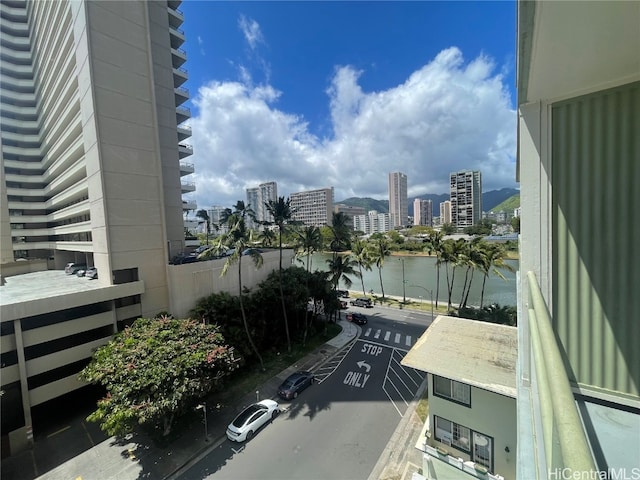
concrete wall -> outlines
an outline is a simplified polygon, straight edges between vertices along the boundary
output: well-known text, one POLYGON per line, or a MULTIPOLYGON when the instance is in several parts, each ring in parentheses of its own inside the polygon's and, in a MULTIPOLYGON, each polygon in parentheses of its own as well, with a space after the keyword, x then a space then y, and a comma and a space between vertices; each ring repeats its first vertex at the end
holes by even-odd
MULTIPOLYGON (((195 305, 198 300, 215 292, 227 292, 233 295, 238 295, 239 291, 238 282, 238 263, 231 265, 225 276, 220 276, 227 260, 225 258, 182 265, 168 265, 168 274, 171 287, 170 292, 171 313, 176 317, 181 318, 188 317, 189 312, 195 305)), ((270 273, 279 269, 279 250, 263 251, 263 264, 261 268, 256 268, 250 256, 242 256, 242 285, 251 289, 267 278, 270 273)), ((294 250, 287 249, 283 251, 283 268, 291 267, 294 257, 294 250)))

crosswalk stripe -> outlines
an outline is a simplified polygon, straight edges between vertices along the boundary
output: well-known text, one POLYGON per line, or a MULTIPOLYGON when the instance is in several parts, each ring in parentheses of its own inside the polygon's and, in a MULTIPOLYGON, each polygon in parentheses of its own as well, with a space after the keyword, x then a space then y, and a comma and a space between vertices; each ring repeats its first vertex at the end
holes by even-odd
POLYGON ((406 345, 409 346, 411 345, 411 340, 412 340, 411 336, 407 336, 406 339, 406 345))
POLYGON ((378 339, 380 335, 381 331, 382 330, 378 329, 375 334, 374 337, 376 339, 378 339))
POLYGON ((388 341, 390 337, 391 332, 387 331, 384 338, 385 341, 388 341))
POLYGON ((368 337, 370 334, 372 330, 371 328, 368 328, 365 333, 365 337, 366 336, 368 337))
POLYGON ((400 333, 396 333, 395 335, 395 339, 394 341, 395 343, 399 343, 400 341, 401 335, 400 333))

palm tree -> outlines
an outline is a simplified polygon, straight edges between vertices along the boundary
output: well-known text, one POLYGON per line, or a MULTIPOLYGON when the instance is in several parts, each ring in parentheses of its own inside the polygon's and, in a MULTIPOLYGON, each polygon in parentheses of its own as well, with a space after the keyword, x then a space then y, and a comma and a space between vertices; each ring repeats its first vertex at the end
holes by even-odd
POLYGON ((362 287, 363 295, 366 296, 366 294, 362 272, 363 272, 363 268, 367 271, 371 270, 372 261, 370 255, 370 251, 367 247, 367 243, 358 238, 356 238, 352 243, 352 254, 354 257, 355 263, 358 265, 362 287))
POLYGON ((278 197, 278 201, 270 200, 264 204, 273 219, 273 222, 264 222, 277 224, 279 236, 279 286, 281 298, 281 303, 283 312, 288 352, 291 353, 291 345, 287 314, 282 283, 282 238, 288 224, 292 221, 295 209, 291 207, 290 198, 278 197))
MULTIPOLYGON (((254 342, 248 324, 243 299, 242 272, 242 263, 243 253, 251 244, 250 234, 246 226, 246 219, 253 216, 253 212, 248 204, 246 207, 243 201, 238 201, 233 212, 228 208, 224 214, 224 220, 229 228, 229 232, 221 237, 215 250, 220 251, 225 247, 233 249, 233 253, 227 257, 220 276, 226 276, 231 265, 237 262, 238 268, 239 301, 244 329, 251 347, 257 356, 261 366, 261 370, 265 370, 263 359, 254 342)), ((256 267, 262 266, 263 260, 262 255, 255 249, 250 249, 249 254, 256 267)), ((213 253, 206 252, 212 255, 213 253)))
POLYGON ((379 275, 380 284, 382 293, 382 298, 384 301, 385 297, 382 276, 382 268, 384 264, 384 259, 391 254, 390 244, 387 238, 383 236, 378 236, 370 245, 370 256, 371 260, 375 263, 378 269, 379 275))
POLYGON ((306 256, 306 269, 310 274, 311 268, 311 255, 316 252, 321 250, 322 246, 322 237, 320 228, 313 226, 306 226, 300 231, 296 231, 298 241, 296 247, 298 256, 306 256))
POLYGON ((352 231, 348 224, 348 217, 342 212, 334 213, 332 215, 332 221, 331 230, 333 238, 332 238, 330 247, 333 254, 334 260, 336 257, 338 252, 344 251, 350 248, 351 235, 352 231))
POLYGON ((329 267, 329 279, 333 287, 334 292, 337 292, 337 288, 340 281, 342 281, 347 289, 351 288, 352 282, 350 275, 360 278, 360 273, 354 268, 354 264, 351 260, 349 255, 337 255, 332 259, 328 259, 327 263, 329 267))
POLYGON ((335 292, 341 279, 346 288, 349 289, 353 283, 350 277, 350 274, 360 279, 361 275, 355 268, 355 262, 352 261, 349 255, 340 255, 333 259, 326 260, 328 265, 330 274, 329 278, 335 292))
POLYGON ((196 212, 196 217, 201 219, 203 221, 199 223, 205 223, 206 231, 206 245, 209 245, 209 235, 211 232, 211 220, 209 216, 207 211, 203 209, 201 209, 196 212))
POLYGON ((473 277, 476 269, 479 268, 483 260, 483 250, 482 246, 483 242, 482 237, 476 236, 470 241, 466 242, 461 257, 461 262, 466 266, 465 277, 459 308, 465 308, 467 304, 468 298, 473 280, 473 277))
POLYGON ((273 242, 276 238, 276 236, 273 230, 266 228, 260 233, 259 239, 261 242, 262 246, 271 246, 273 242))
POLYGON ((481 309, 483 307, 483 303, 486 280, 491 272, 502 278, 505 279, 504 275, 498 270, 503 269, 511 272, 515 271, 514 267, 505 262, 507 253, 506 249, 502 245, 494 243, 484 243, 482 256, 483 260, 480 265, 480 267, 484 274, 481 292, 480 307, 481 309))
POLYGON ((436 273, 437 277, 436 284, 436 292, 435 305, 436 311, 438 307, 439 285, 440 270, 440 266, 442 262, 442 255, 444 250, 443 241, 443 234, 438 231, 432 231, 428 236, 425 242, 429 255, 436 254, 436 273))
POLYGON ((451 311, 452 303, 452 295, 455 278, 455 272, 457 267, 461 265, 461 260, 460 256, 466 242, 467 241, 462 239, 456 240, 448 239, 443 242, 442 260, 445 265, 446 277, 447 282, 448 300, 447 308, 451 311), (449 269, 452 265, 451 276, 449 274, 449 269))

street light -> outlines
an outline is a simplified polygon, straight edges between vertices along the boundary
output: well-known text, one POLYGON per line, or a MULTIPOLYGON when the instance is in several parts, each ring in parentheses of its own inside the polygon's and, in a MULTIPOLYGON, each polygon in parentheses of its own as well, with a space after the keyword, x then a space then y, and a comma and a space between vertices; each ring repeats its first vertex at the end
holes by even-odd
POLYGON ((205 443, 209 441, 208 433, 207 420, 207 411, 206 402, 203 402, 195 407, 197 411, 198 410, 203 410, 204 420, 205 439, 205 443))
POLYGON ((403 294, 403 303, 406 304, 406 293, 405 289, 406 283, 405 276, 404 259, 400 259, 400 260, 402 264, 402 274, 403 294))
POLYGON ((433 294, 433 290, 430 290, 424 287, 417 285, 410 285, 410 286, 422 289, 426 292, 429 293, 431 300, 431 307, 432 321, 434 317, 434 309, 433 294))

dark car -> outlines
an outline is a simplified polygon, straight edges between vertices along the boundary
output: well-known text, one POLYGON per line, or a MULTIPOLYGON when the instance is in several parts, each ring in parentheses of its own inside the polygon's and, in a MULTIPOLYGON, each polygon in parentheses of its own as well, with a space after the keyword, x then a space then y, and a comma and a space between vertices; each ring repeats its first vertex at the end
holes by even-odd
POLYGON ((314 374, 307 371, 299 371, 290 375, 278 388, 278 395, 283 398, 289 400, 293 398, 297 398, 298 394, 314 382, 314 374))
POLYGON ((338 297, 347 298, 349 297, 349 292, 346 290, 336 290, 336 293, 338 297))
POLYGON ((351 305, 360 307, 369 308, 373 308, 373 303, 371 299, 366 297, 361 297, 355 299, 351 301, 351 305))
POLYGON ((355 312, 351 313, 347 313, 346 319, 358 325, 363 325, 367 324, 367 318, 365 315, 355 312))

